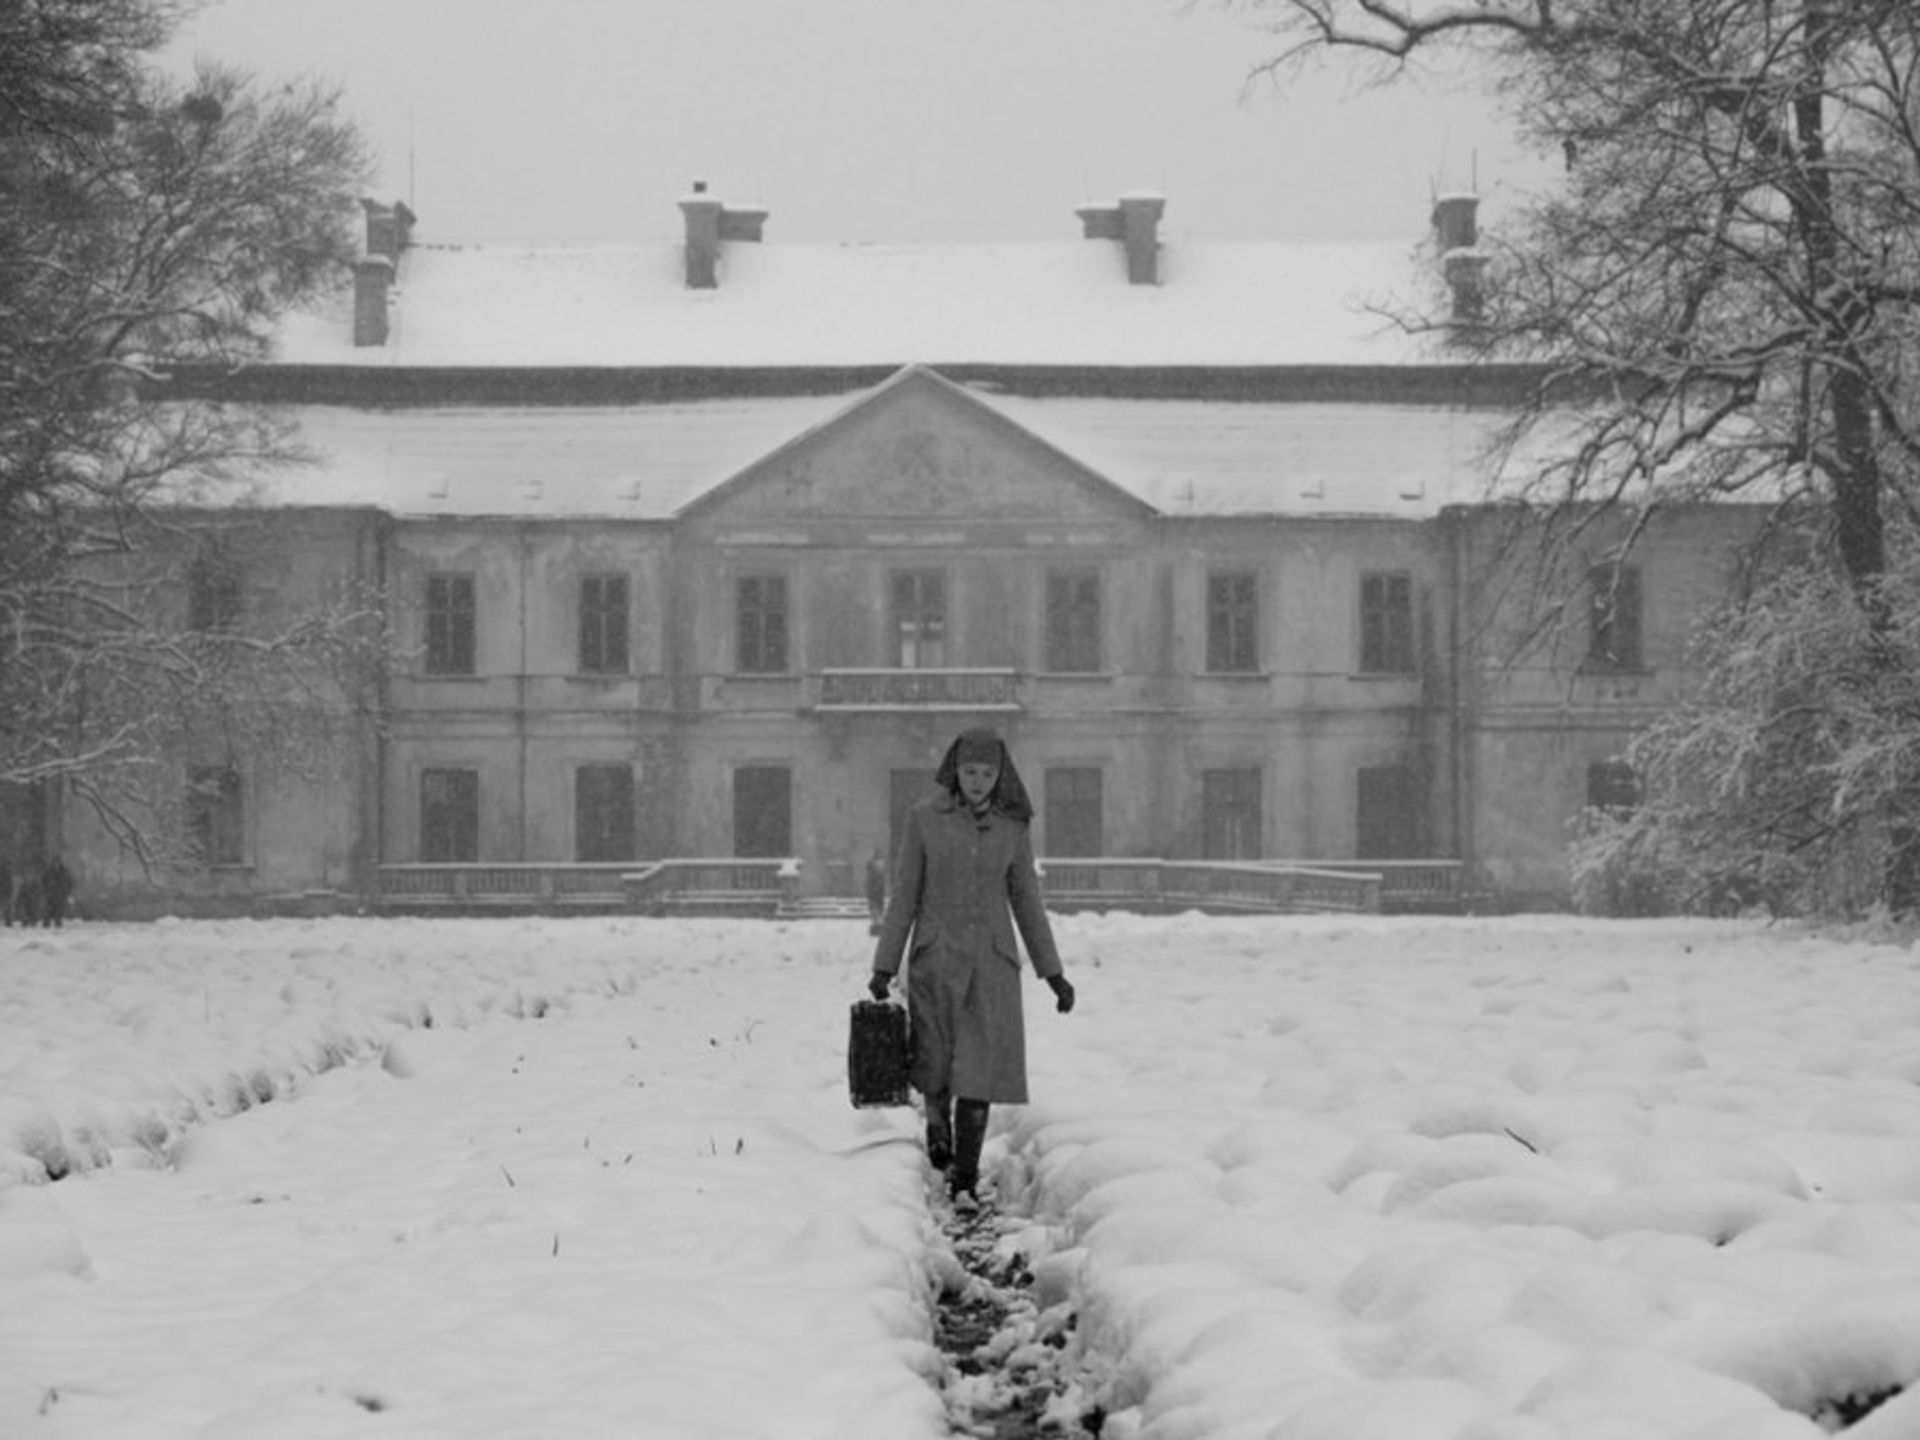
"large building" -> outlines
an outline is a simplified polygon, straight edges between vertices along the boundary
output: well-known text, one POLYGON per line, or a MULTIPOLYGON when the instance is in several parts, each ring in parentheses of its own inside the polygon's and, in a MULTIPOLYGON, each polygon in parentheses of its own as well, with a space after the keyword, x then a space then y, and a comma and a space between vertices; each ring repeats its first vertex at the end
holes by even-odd
MULTIPOLYGON (((1481 274, 1471 196, 1442 197, 1431 235, 1399 245, 1209 243, 1164 232, 1164 201, 1144 194, 1081 208, 1058 244, 771 244, 764 210, 731 207, 699 188, 682 200, 683 240, 601 248, 523 249, 427 243, 406 207, 368 204, 368 255, 337 311, 291 320, 275 361, 237 376, 178 374, 174 385, 290 406, 316 463, 265 477, 245 523, 269 537, 222 603, 288 611, 356 583, 382 596, 395 647, 364 729, 317 773, 293 774, 229 749, 193 757, 206 866, 167 878, 171 889, 245 905, 316 893, 358 904, 481 894, 485 867, 541 870, 536 899, 606 893, 605 874, 671 858, 774 857, 799 894, 851 894, 956 729, 985 718, 1007 734, 1038 806, 1035 846, 1045 858, 1322 862, 1452 860, 1457 888, 1538 903, 1565 898, 1568 827, 1588 802, 1616 798, 1622 744, 1682 683, 1686 632, 1720 590, 1753 516, 1735 506, 1664 515, 1619 569, 1605 522, 1592 529, 1593 591, 1516 661, 1538 597, 1505 583, 1514 507, 1491 502, 1493 439, 1528 374, 1482 363, 1383 319, 1382 303, 1431 289, 1470 316, 1481 274)), ((152 883, 71 806, 57 836, 97 905, 152 883)), ((190 572, 174 602, 183 621, 205 606, 190 572)))

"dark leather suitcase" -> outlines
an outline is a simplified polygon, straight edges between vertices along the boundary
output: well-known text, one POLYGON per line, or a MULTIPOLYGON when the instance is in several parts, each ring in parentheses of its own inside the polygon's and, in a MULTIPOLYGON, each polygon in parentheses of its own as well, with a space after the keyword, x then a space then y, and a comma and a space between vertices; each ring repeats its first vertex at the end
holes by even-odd
POLYGON ((848 1076, 852 1103, 857 1109, 910 1105, 909 1080, 909 1031, 907 1011, 902 1006, 866 999, 852 1004, 848 1050, 848 1076))

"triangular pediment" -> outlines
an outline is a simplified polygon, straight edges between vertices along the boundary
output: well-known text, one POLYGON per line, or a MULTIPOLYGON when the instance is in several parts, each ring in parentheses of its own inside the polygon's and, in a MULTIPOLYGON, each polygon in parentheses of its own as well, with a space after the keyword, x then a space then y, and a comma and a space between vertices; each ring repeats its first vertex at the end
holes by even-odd
POLYGON ((682 517, 730 521, 835 517, 839 519, 950 520, 974 518, 1089 521, 1135 519, 1154 513, 1150 505, 1006 416, 986 399, 924 367, 910 365, 833 416, 762 457, 682 510, 682 517))

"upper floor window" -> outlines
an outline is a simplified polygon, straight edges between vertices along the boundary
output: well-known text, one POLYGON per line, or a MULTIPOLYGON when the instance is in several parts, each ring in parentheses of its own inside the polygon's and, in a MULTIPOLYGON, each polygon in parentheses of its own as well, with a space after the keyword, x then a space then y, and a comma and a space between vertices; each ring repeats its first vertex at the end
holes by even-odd
POLYGON ((428 768, 421 770, 419 856, 424 863, 471 863, 478 860, 478 838, 479 818, 478 771, 466 768, 428 768))
POLYGON ((1365 674, 1409 675, 1415 671, 1412 577, 1406 570, 1364 573, 1361 578, 1361 640, 1360 671, 1365 674))
POLYGON ((199 555, 190 564, 187 575, 188 627, 196 631, 230 630, 238 623, 241 611, 241 588, 239 568, 230 556, 215 552, 199 555))
POLYGON ((430 573, 427 578, 426 631, 426 672, 431 675, 470 675, 475 673, 476 633, 475 589, 473 574, 464 572, 430 573))
POLYGON ((1202 858, 1226 860, 1258 859, 1262 850, 1261 771, 1256 767, 1203 770, 1201 804, 1202 858))
POLYGON ((241 774, 232 766, 194 766, 189 769, 186 801, 188 833, 195 853, 204 865, 237 865, 245 862, 243 788, 241 774))
POLYGON ((579 597, 579 670, 587 674, 625 674, 629 666, 629 582, 624 574, 601 574, 581 577, 579 597))
POLYGON ((1614 671, 1638 671, 1644 667, 1642 639, 1642 586, 1638 567, 1611 563, 1594 566, 1589 572, 1589 626, 1585 668, 1614 671))
POLYGON ((944 668, 947 663, 947 608, 945 574, 936 570, 894 571, 889 584, 893 646, 892 663, 901 668, 944 668))
POLYGON ((1206 670, 1212 673, 1243 673, 1255 671, 1258 666, 1257 577, 1251 570, 1209 573, 1207 584, 1207 617, 1206 670))
POLYGON ((784 575, 749 575, 737 578, 735 594, 736 645, 735 664, 737 673, 756 674, 785 674, 789 668, 789 611, 787 581, 784 575))
POLYGON ((1046 670, 1061 673, 1092 673, 1101 669, 1101 599, 1099 575, 1093 571, 1057 571, 1047 574, 1046 670))

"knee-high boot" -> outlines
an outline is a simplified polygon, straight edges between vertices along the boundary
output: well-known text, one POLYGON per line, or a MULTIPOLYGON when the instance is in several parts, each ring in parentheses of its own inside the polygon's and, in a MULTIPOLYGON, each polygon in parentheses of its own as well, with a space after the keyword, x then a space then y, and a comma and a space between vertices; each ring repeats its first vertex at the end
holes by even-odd
POLYGON ((935 1171, 945 1172, 952 1163, 954 1142, 951 1093, 946 1091, 924 1095, 926 1122, 926 1152, 929 1163, 935 1171))
POLYGON ((989 1117, 989 1102, 962 1098, 955 1102, 955 1150, 950 1191, 956 1198, 962 1194, 976 1197, 979 1178, 979 1163, 989 1117))

